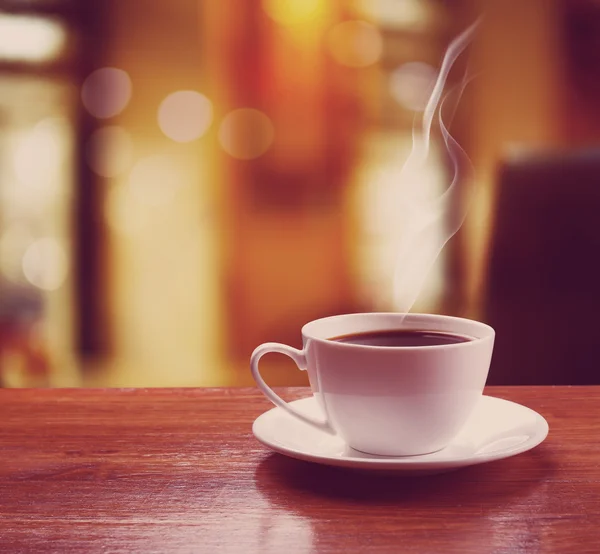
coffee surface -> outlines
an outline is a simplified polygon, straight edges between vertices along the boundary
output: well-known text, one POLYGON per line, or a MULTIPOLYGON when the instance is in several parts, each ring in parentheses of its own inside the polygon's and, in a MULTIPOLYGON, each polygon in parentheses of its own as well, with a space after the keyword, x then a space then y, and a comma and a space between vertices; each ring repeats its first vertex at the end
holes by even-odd
POLYGON ((434 346, 444 345, 468 342, 474 339, 470 337, 442 332, 424 330, 402 329, 392 329, 388 330, 381 330, 350 334, 331 338, 333 341, 360 345, 390 347, 411 347, 434 346))

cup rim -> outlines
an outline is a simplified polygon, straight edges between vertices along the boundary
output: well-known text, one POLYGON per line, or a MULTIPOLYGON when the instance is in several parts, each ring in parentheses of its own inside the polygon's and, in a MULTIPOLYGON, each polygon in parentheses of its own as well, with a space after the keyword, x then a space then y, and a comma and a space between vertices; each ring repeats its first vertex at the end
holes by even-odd
POLYGON ((400 312, 358 312, 327 316, 313 320, 305 324, 301 330, 303 338, 325 344, 332 347, 369 351, 430 351, 434 350, 462 348, 481 343, 495 338, 495 330, 489 325, 480 321, 468 318, 439 314, 432 314, 413 312, 404 313, 400 312), (377 318, 416 318, 434 321, 459 322, 476 326, 481 330, 480 336, 464 334, 472 339, 466 342, 436 345, 406 346, 399 347, 395 346, 384 346, 368 345, 334 341, 330 339, 315 335, 310 329, 329 321, 367 317, 377 318))

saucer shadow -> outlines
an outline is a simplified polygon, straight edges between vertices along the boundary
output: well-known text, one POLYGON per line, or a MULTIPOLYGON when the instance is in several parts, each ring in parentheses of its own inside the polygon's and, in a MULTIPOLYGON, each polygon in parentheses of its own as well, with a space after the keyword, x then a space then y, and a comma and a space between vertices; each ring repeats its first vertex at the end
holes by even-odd
POLYGON ((423 508, 458 505, 475 505, 483 512, 500 507, 518 498, 532 494, 551 477, 557 465, 544 445, 533 450, 511 458, 454 470, 449 472, 425 475, 416 475, 380 472, 326 466, 298 460, 274 453, 267 455, 258 465, 254 475, 255 484, 260 493, 275 506, 307 516, 313 515, 309 500, 327 502, 343 501, 352 504, 371 506, 396 506, 406 504, 423 508), (303 513, 304 507, 308 507, 308 513, 303 513))

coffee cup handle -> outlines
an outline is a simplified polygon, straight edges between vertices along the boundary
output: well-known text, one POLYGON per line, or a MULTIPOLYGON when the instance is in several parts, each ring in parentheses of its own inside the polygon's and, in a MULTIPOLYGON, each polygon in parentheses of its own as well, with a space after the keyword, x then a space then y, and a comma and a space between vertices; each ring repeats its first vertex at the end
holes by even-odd
POLYGON ((307 367, 307 363, 305 355, 303 351, 280 343, 264 343, 256 348, 252 354, 250 364, 253 377, 262 393, 274 404, 296 418, 309 425, 333 435, 336 434, 326 417, 324 420, 320 421, 302 413, 285 401, 268 386, 262 377, 259 371, 259 361, 266 353, 280 353, 289 356, 296 364, 301 371, 305 371, 307 367))

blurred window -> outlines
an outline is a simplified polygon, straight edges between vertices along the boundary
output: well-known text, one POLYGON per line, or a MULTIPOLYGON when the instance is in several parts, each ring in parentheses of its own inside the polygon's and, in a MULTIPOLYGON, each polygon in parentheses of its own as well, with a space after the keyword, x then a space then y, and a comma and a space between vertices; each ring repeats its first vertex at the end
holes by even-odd
POLYGON ((78 84, 93 52, 81 47, 89 25, 91 8, 69 0, 1 0, 0 5, 0 374, 0 379, 7 385, 52 384, 52 360, 72 349, 78 260, 75 254, 77 243, 74 222, 81 198, 76 185, 80 182, 77 150, 82 121, 79 115, 78 84))

